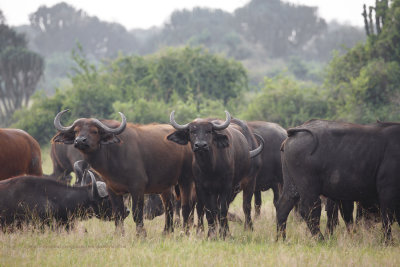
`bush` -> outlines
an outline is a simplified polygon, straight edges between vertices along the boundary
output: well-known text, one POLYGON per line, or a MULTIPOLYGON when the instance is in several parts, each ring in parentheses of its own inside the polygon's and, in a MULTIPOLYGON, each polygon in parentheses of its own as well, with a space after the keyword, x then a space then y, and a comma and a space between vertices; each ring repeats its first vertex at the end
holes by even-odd
POLYGON ((248 108, 243 114, 243 118, 250 120, 260 120, 276 122, 286 128, 298 125, 312 118, 326 118, 328 109, 324 93, 319 87, 312 83, 297 81, 292 78, 279 75, 273 78, 265 78, 264 85, 260 93, 256 94, 249 103, 248 108))

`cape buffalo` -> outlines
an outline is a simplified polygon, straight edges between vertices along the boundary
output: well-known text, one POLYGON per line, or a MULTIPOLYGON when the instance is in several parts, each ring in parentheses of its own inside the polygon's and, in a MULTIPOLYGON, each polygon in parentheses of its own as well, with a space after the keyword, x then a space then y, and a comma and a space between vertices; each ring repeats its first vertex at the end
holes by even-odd
POLYGON ((23 223, 31 223, 38 224, 42 227, 46 225, 53 226, 54 223, 56 227, 65 226, 67 230, 70 229, 75 219, 82 219, 94 215, 99 218, 111 215, 111 204, 109 198, 104 194, 105 190, 105 184, 97 183, 92 175, 89 185, 71 187, 65 184, 49 178, 33 176, 20 176, 0 181, 0 226, 4 232, 10 226, 12 230, 14 226, 21 227, 23 223))
POLYGON ((0 180, 1 180, 20 175, 28 174, 42 176, 41 153, 40 147, 37 141, 27 133, 25 131, 17 129, 4 129, 3 127, 0 131, 0 146, 2 150, 0 157, 0 165, 2 166, 0 169, 0 180))
POLYGON ((253 132, 261 136, 264 140, 266 144, 260 156, 262 161, 261 168, 256 178, 256 184, 254 192, 255 200, 255 216, 259 216, 260 214, 262 200, 261 199, 261 191, 265 191, 272 188, 274 196, 273 201, 276 208, 279 197, 281 188, 283 183, 280 150, 281 145, 287 136, 286 130, 277 124, 275 123, 260 121, 251 121, 246 123, 253 132))
POLYGON ((54 124, 58 132, 51 142, 57 143, 72 144, 83 153, 84 159, 102 178, 115 195, 110 194, 117 217, 116 226, 123 226, 123 204, 122 195, 129 192, 132 197, 132 206, 133 218, 136 224, 137 235, 147 235, 143 226, 143 205, 145 193, 161 193, 166 211, 166 217, 165 232, 173 231, 172 187, 179 182, 182 198, 182 209, 185 225, 189 216, 190 208, 189 198, 192 179, 191 168, 192 154, 189 147, 175 145, 164 138, 174 130, 170 125, 155 124, 147 125, 136 125, 126 122, 125 116, 121 113, 122 122, 118 125, 116 121, 100 121, 94 118, 79 118, 71 125, 66 127, 62 126, 60 120, 62 115, 69 110, 64 110, 55 117, 54 124))
POLYGON ((300 198, 301 213, 306 220, 312 234, 322 237, 319 226, 321 209, 319 196, 323 195, 337 201, 369 201, 378 200, 381 211, 385 240, 389 240, 391 236, 391 225, 395 217, 400 222, 400 179, 398 179, 400 154, 400 123, 380 123, 364 125, 322 120, 311 120, 300 126, 288 130, 288 137, 282 147, 283 177, 284 181, 283 192, 278 204, 277 215, 277 223, 278 233, 285 237, 285 226, 288 214, 292 208, 296 199, 300 198))
POLYGON ((73 146, 60 143, 52 143, 51 146, 50 155, 53 165, 53 173, 48 176, 53 177, 64 182, 69 184, 71 182, 72 176, 69 174, 74 171, 73 166, 76 161, 83 160, 83 156, 81 152, 73 146))
MULTIPOLYGON (((206 216, 208 223, 208 236, 213 238, 216 234, 216 221, 219 217, 220 227, 220 233, 221 237, 225 237, 229 231, 227 220, 227 214, 230 203, 238 188, 242 189, 250 195, 250 202, 253 192, 255 175, 251 178, 250 173, 252 169, 252 165, 251 158, 257 156, 262 150, 263 146, 263 142, 260 137, 261 143, 259 147, 253 150, 249 151, 249 145, 244 135, 238 130, 230 125, 231 118, 230 114, 226 112, 227 120, 220 125, 220 121, 212 119, 197 119, 192 122, 185 125, 180 125, 175 122, 173 110, 170 116, 171 125, 177 130, 166 138, 185 147, 189 142, 194 153, 193 168, 197 196, 200 207, 205 206, 206 216)), ((251 225, 251 216, 246 203, 244 205, 247 226, 251 225)))

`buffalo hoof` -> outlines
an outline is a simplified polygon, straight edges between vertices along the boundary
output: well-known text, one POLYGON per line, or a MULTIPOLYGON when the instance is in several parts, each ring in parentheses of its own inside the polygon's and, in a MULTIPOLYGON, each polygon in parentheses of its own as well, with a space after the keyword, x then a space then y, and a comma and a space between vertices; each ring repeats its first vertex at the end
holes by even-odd
POLYGON ((229 229, 224 229, 220 228, 220 238, 224 240, 227 238, 228 238, 228 239, 232 237, 230 233, 229 229))
POLYGON ((190 235, 190 229, 187 227, 184 228, 179 231, 179 236, 182 237, 184 236, 189 237, 190 235))
POLYGON ((259 206, 255 206, 255 210, 254 219, 259 219, 260 217, 261 211, 261 207, 259 206))
POLYGON ((142 227, 137 227, 136 230, 136 236, 139 238, 145 238, 147 237, 147 233, 145 229, 142 227))
POLYGON ((278 242, 281 237, 283 242, 284 241, 286 240, 286 231, 278 231, 276 236, 276 240, 274 241, 278 242))
POLYGON ((196 233, 199 237, 200 236, 204 234, 204 226, 198 226, 196 229, 196 233))
POLYGON ((212 228, 208 230, 208 239, 212 240, 216 240, 218 236, 217 233, 216 229, 214 228, 212 228))
POLYGON ((167 236, 173 233, 173 229, 164 229, 162 233, 163 236, 167 236))
POLYGON ((325 239, 322 233, 319 233, 317 236, 317 241, 319 242, 323 242, 325 239))
POLYGON ((187 226, 183 227, 183 230, 180 232, 183 234, 187 236, 191 235, 190 234, 190 228, 187 226))
POLYGON ((124 227, 116 227, 114 234, 114 235, 121 236, 125 236, 125 232, 124 227))
POLYGON ((176 227, 180 227, 181 226, 181 222, 179 218, 176 218, 174 221, 174 226, 176 227))
POLYGON ((244 230, 247 231, 252 231, 254 230, 252 221, 245 223, 244 226, 244 230))

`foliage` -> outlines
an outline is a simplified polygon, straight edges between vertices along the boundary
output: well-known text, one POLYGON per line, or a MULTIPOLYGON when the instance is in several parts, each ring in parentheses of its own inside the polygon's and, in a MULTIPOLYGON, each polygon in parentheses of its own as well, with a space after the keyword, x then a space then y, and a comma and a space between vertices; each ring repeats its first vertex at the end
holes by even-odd
POLYGON ((44 144, 49 143, 50 138, 56 133, 56 131, 53 125, 54 117, 56 113, 62 110, 63 102, 65 98, 65 94, 58 90, 55 95, 49 98, 45 95, 43 91, 39 91, 33 95, 32 100, 33 102, 32 106, 21 109, 16 111, 13 116, 14 123, 10 126, 14 128, 24 129, 37 140, 40 144, 44 144))
POLYGON ((377 119, 384 120, 399 120, 400 108, 399 109, 400 97, 400 76, 399 78, 400 68, 399 63, 393 62, 386 63, 381 59, 370 60, 367 65, 360 70, 360 75, 352 78, 348 83, 342 84, 343 88, 345 100, 343 105, 337 107, 337 117, 350 121, 356 121, 362 123, 370 123, 377 119))
MULTIPOLYGON (((329 113, 332 118, 337 119, 343 119, 356 122, 365 123, 373 122, 377 119, 386 120, 392 120, 396 121, 400 120, 399 100, 400 80, 399 76, 400 68, 400 0, 394 0, 388 9, 376 8, 380 12, 378 17, 384 17, 385 19, 378 22, 381 28, 374 34, 373 28, 371 22, 368 23, 368 31, 370 34, 366 43, 357 45, 342 56, 336 55, 328 67, 325 85, 329 92, 329 113)), ((382 7, 382 3, 378 2, 376 3, 382 7)))
POLYGON ((203 97, 213 99, 221 99, 226 103, 232 98, 237 97, 242 91, 247 89, 247 75, 245 70, 242 65, 238 62, 218 56, 200 48, 193 48, 187 47, 182 49, 174 49, 170 48, 162 51, 156 55, 144 57, 135 56, 131 57, 120 57, 111 63, 111 78, 129 97, 143 97, 147 99, 153 99, 164 100, 167 104, 174 93, 178 94, 183 100, 187 100, 190 93, 193 93, 195 99, 203 97))
POLYGON ((32 108, 20 110, 14 117, 15 126, 26 130, 41 142, 45 142, 51 138, 53 131, 52 119, 47 116, 35 119, 47 110, 51 117, 63 109, 71 109, 65 119, 65 123, 71 123, 74 119, 82 117, 112 118, 119 119, 118 111, 124 112, 129 121, 137 123, 168 122, 170 113, 174 108, 177 112, 177 119, 184 121, 190 121, 197 117, 224 116, 225 105, 232 99, 238 98, 247 87, 247 78, 245 70, 240 63, 210 53, 199 48, 168 49, 158 54, 144 57, 136 56, 120 56, 116 59, 98 66, 91 64, 83 55, 83 50, 79 47, 73 52, 72 57, 76 65, 70 84, 59 90, 54 96, 47 98, 42 95, 35 97, 32 108))
POLYGON ((324 91, 321 91, 315 84, 297 81, 287 76, 279 75, 273 78, 265 78, 264 86, 258 94, 249 103, 247 111, 244 112, 243 117, 248 120, 260 120, 276 122, 284 127, 289 127, 298 125, 312 118, 325 118, 327 113, 328 107, 325 100, 324 91))

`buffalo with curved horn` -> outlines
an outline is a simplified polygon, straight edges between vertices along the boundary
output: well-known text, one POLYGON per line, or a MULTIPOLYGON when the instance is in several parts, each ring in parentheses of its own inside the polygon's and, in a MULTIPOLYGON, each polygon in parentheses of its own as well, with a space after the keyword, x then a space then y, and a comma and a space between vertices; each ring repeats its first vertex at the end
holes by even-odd
POLYGON ((179 182, 182 199, 182 213, 185 225, 188 221, 189 214, 191 209, 190 196, 192 177, 191 167, 192 155, 189 147, 179 146, 166 140, 165 136, 173 132, 173 128, 169 125, 156 124, 146 125, 136 125, 126 122, 125 116, 121 113, 122 122, 83 118, 77 119, 72 125, 65 127, 60 124, 61 117, 66 111, 62 111, 55 116, 54 125, 59 131, 52 141, 56 143, 72 144, 82 152, 85 161, 99 174, 106 183, 113 205, 113 209, 116 216, 116 226, 121 226, 122 230, 124 214, 123 194, 130 193, 132 197, 132 213, 138 235, 146 236, 143 221, 143 205, 145 193, 156 193, 161 194, 164 205, 166 218, 164 232, 173 231, 173 223, 172 188, 179 182))
POLYGON ((63 183, 50 178, 34 176, 19 176, 0 181, 0 230, 6 231, 9 229, 14 231, 14 226, 21 228, 24 223, 32 223, 41 227, 47 226, 64 227, 68 230, 72 229, 75 219, 85 219, 94 215, 98 218, 106 216, 110 216, 111 204, 109 199, 105 193, 105 185, 96 183, 94 176, 90 175, 83 185, 72 187, 63 183))
MULTIPOLYGON (((263 146, 263 141, 261 137, 259 138, 260 146, 252 151, 245 134, 252 134, 244 129, 240 130, 230 125, 231 119, 231 115, 226 111, 226 120, 223 122, 213 119, 197 119, 185 125, 180 125, 175 121, 174 116, 175 112, 170 113, 170 123, 177 130, 166 138, 171 141, 186 146, 189 142, 195 157, 192 165, 198 200, 198 208, 200 211, 205 207, 207 221, 209 226, 208 237, 216 237, 216 224, 218 217, 220 222, 220 235, 223 239, 229 232, 227 217, 229 205, 238 191, 243 188, 245 195, 250 197, 250 203, 254 188, 255 179, 259 166, 254 165, 253 160, 262 150, 263 146)), ((244 209, 246 218, 245 227, 250 229, 252 226, 250 212, 252 207, 243 201, 244 209)))

